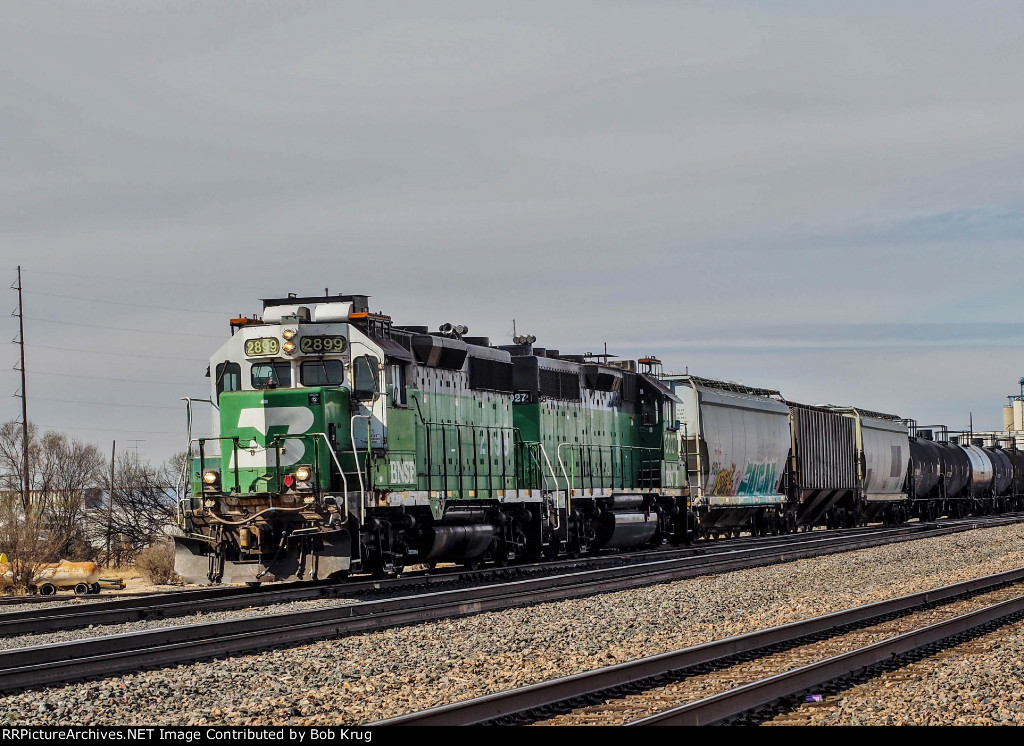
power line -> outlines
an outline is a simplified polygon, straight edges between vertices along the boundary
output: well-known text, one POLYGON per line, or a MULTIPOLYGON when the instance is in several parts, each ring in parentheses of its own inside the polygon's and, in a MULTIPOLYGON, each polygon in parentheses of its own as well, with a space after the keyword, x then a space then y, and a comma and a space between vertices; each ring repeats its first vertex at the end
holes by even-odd
POLYGON ((27 371, 33 375, 55 376, 59 377, 119 382, 143 383, 157 385, 192 386, 206 386, 202 383, 190 382, 185 383, 181 382, 156 381, 145 379, 134 379, 112 378, 97 376, 93 376, 74 374, 65 374, 37 371, 27 371))
POLYGON ((117 428, 97 428, 83 427, 61 426, 37 423, 33 423, 40 427, 55 430, 78 430, 125 433, 154 434, 181 435, 186 435, 179 431, 155 431, 133 430, 128 430, 117 428))
MULTIPOLYGON (((69 273, 41 270, 31 270, 25 269, 24 272, 31 274, 40 274, 69 277, 80 279, 84 278, 89 279, 97 279, 111 281, 119 283, 141 283, 163 285, 177 285, 185 287, 213 287, 222 288, 223 284, 190 281, 188 282, 180 282, 165 280, 148 280, 140 278, 127 278, 104 275, 100 276, 76 273, 69 273)), ((270 289, 265 292, 275 292, 270 289)), ((7 271, 13 271, 10 267, 7 271)))
POLYGON ((109 402, 92 402, 77 400, 73 400, 39 397, 32 397, 36 401, 45 401, 80 404, 103 406, 111 406, 133 408, 164 409, 181 410, 183 407, 176 407, 156 405, 146 405, 124 404, 109 402))
POLYGON ((25 291, 31 294, 58 298, 133 307, 139 307, 163 310, 177 311, 210 314, 221 316, 232 316, 230 312, 213 311, 198 309, 189 309, 123 302, 57 294, 38 291, 25 291))
POLYGON ((169 357, 165 356, 143 355, 135 353, 117 353, 104 350, 88 350, 38 345, 33 344, 30 347, 34 349, 47 349, 89 354, 99 354, 111 356, 152 359, 171 360, 193 362, 208 362, 208 359, 186 358, 177 356, 169 357))
POLYGON ((223 339, 224 335, 213 335, 188 332, 160 331, 96 325, 76 322, 70 322, 34 317, 25 317, 31 321, 58 324, 70 326, 77 326, 101 329, 123 331, 136 332, 161 335, 176 335, 192 337, 201 337, 223 339))

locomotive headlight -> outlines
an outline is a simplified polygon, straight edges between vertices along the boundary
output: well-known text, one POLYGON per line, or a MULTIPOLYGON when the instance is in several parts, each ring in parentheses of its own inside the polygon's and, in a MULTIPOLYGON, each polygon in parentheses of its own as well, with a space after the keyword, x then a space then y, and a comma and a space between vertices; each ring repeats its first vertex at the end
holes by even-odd
POLYGON ((203 489, 204 492, 215 492, 219 489, 220 481, 220 472, 217 470, 205 470, 202 475, 203 489))
POLYGON ((294 477, 295 483, 294 488, 298 491, 312 491, 312 486, 311 480, 312 476, 312 468, 308 465, 298 465, 294 473, 294 477))
POLYGON ((289 329, 285 329, 282 333, 283 338, 286 340, 291 340, 295 337, 296 333, 297 333, 295 329, 289 329))
POLYGON ((296 347, 295 343, 289 340, 283 343, 282 348, 285 353, 292 353, 296 347))

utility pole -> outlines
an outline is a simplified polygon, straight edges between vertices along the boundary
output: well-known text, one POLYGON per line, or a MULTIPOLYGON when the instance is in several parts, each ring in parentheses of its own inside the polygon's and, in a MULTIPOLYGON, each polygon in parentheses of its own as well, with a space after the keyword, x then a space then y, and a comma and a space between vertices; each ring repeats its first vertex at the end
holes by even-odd
POLYGON ((17 268, 18 313, 19 324, 20 367, 21 383, 22 414, 23 434, 23 455, 22 504, 28 510, 30 493, 29 456, 29 435, 28 430, 25 349, 24 323, 21 269, 20 264, 17 268))
POLYGON ((112 443, 110 478, 108 500, 108 504, 106 548, 106 564, 108 568, 111 566, 111 545, 112 523, 112 508, 114 493, 115 460, 116 444, 116 439, 112 443))

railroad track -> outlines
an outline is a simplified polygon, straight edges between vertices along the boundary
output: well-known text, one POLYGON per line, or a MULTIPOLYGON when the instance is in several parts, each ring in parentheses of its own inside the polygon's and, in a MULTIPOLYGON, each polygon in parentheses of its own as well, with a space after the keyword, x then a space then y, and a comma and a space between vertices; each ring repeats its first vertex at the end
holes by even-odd
MULTIPOLYGON (((728 548, 722 555, 652 560, 644 563, 415 594, 379 600, 337 604, 329 607, 222 621, 175 626, 60 643, 10 649, 0 653, 0 691, 28 688, 329 638, 361 632, 635 588, 715 572, 759 566, 905 540, 907 532, 892 530, 839 537, 832 533, 798 535, 800 542, 757 548, 728 548)), ((909 534, 915 537, 950 533, 969 528, 968 524, 938 526, 927 524, 909 534)))
POLYGON ((199 614, 322 599, 359 599, 365 597, 424 592, 432 588, 451 588, 521 580, 589 570, 601 570, 643 565, 651 562, 676 563, 679 573, 677 579, 820 555, 833 551, 849 551, 901 540, 931 536, 1024 520, 1024 515, 993 518, 848 530, 841 532, 812 532, 755 539, 717 541, 697 547, 606 555, 570 561, 465 572, 457 570, 431 573, 418 573, 391 579, 333 582, 295 582, 258 587, 216 587, 112 600, 89 600, 78 603, 0 613, 0 638, 172 618, 199 614))
POLYGON ((814 691, 890 670, 905 661, 949 646, 997 625, 1024 617, 1024 567, 1019 569, 810 619, 458 703, 371 723, 375 726, 408 725, 537 724, 546 725, 702 725, 758 722, 814 695, 814 691))

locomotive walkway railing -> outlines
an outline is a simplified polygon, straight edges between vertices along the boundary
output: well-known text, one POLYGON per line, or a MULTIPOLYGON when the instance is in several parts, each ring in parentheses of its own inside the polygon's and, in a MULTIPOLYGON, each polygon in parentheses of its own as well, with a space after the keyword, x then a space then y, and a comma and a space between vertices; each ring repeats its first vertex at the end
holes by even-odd
POLYGON ((628 489, 632 488, 647 489, 661 487, 660 448, 637 446, 565 443, 558 444, 557 458, 565 478, 571 489, 628 489), (570 467, 568 472, 562 454, 563 449, 569 451, 570 467))
POLYGON ((427 489, 444 494, 455 491, 462 495, 472 491, 475 496, 482 496, 483 491, 510 490, 526 487, 542 488, 542 468, 538 459, 530 453, 531 443, 523 441, 518 428, 457 423, 440 423, 424 421, 427 489), (453 460, 449 455, 453 451, 456 455, 453 460))

